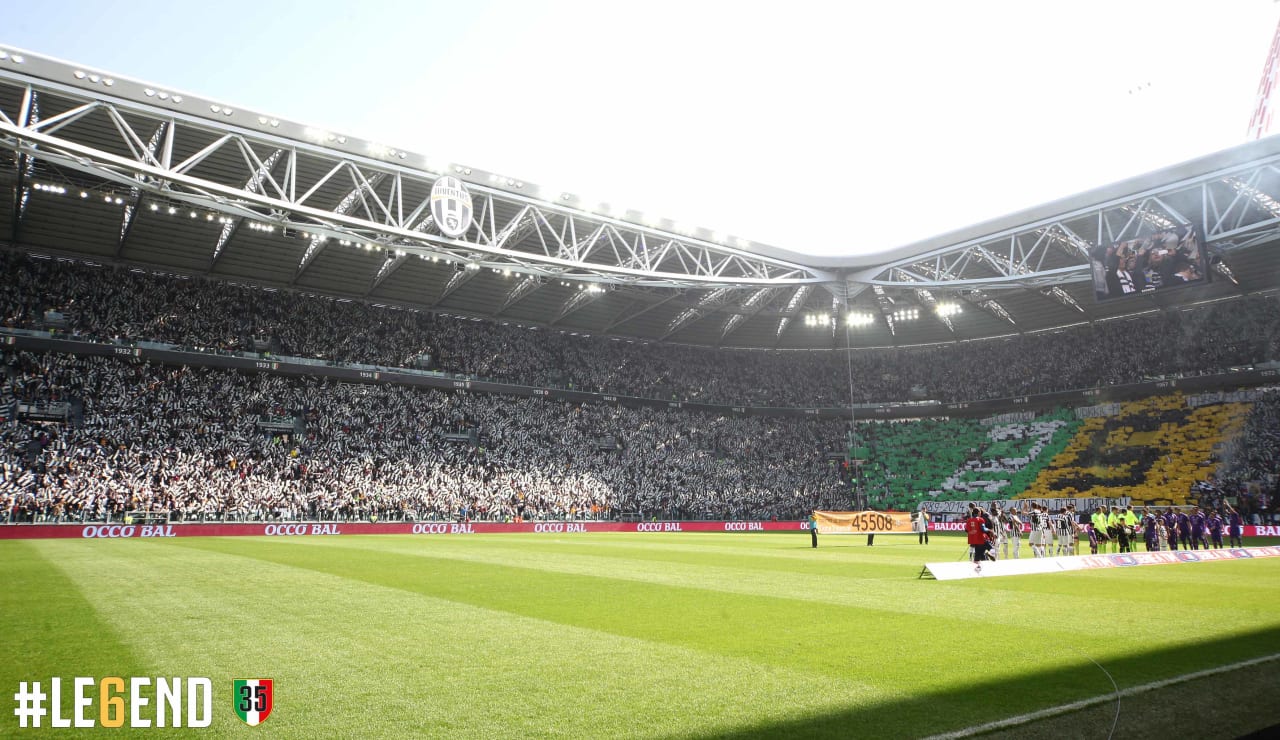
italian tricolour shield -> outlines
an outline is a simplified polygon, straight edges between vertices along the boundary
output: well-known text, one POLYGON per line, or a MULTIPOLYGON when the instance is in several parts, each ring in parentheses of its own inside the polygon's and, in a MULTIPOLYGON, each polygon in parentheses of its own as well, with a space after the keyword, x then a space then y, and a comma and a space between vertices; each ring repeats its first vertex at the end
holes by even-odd
POLYGON ((233 700, 236 715, 250 726, 257 726, 266 720, 272 711, 273 697, 273 679, 235 679, 234 684, 233 700))
POLYGON ((433 185, 430 196, 432 216, 437 226, 444 235, 455 238, 461 237, 471 226, 473 214, 472 198, 465 186, 459 179, 451 176, 445 176, 438 179, 433 185))

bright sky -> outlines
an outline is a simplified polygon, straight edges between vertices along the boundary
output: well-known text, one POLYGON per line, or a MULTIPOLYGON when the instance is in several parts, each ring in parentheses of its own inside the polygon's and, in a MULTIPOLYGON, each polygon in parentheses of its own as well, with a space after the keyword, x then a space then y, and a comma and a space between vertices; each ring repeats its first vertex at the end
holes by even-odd
POLYGON ((459 1, 220 0, 216 3, 46 0, 7 6, 0 42, 227 102, 234 106, 338 131, 716 231, 808 254, 843 255, 874 253, 1242 143, 1280 9, 1272 0, 1143 0, 788 2, 459 1))

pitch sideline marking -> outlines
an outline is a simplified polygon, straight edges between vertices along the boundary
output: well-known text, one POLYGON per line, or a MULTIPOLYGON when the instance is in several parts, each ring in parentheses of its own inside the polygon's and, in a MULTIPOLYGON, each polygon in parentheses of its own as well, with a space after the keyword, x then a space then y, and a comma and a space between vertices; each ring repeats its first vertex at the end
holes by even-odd
POLYGON ((1110 702, 1118 697, 1123 698, 1166 687, 1232 671, 1280 659, 1280 652, 1260 657, 1127 688, 1119 691, 1000 720, 945 733, 928 736, 925 740, 954 740, 1000 729, 1013 727, 1031 722, 1056 716, 1110 702))

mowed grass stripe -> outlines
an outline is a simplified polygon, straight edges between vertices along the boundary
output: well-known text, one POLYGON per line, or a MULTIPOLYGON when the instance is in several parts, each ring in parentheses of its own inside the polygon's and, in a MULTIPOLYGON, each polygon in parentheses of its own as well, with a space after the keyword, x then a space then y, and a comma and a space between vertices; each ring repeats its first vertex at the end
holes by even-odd
MULTIPOLYGON (((984 607, 979 618, 985 626, 1004 626, 1079 634, 1081 644, 1090 643, 1098 625, 1076 617, 1081 613, 1109 614, 1108 631, 1148 633, 1152 613, 1146 609, 1116 608, 1116 604, 1146 594, 1133 585, 1157 568, 1010 578, 944 584, 915 578, 915 555, 868 548, 823 555, 840 559, 807 564, 787 559, 791 572, 759 567, 773 554, 774 535, 713 535, 707 542, 711 558, 687 547, 678 561, 670 548, 663 548, 655 560, 642 545, 618 548, 616 538, 636 535, 591 535, 606 544, 604 556, 592 550, 590 542, 571 537, 549 541, 546 537, 501 535, 460 539, 392 537, 297 540, 304 545, 449 559, 575 575, 633 581, 738 594, 802 600, 882 612, 879 620, 893 620, 899 615, 955 617, 969 612, 977 591, 984 607), (758 542, 762 548, 751 557, 714 558, 722 549, 715 537, 758 542), (877 576, 888 568, 899 575, 892 581, 877 576), (871 570, 877 577, 862 577, 871 570)), ((1159 610, 1163 632, 1148 637, 1153 648, 1200 638, 1206 618, 1222 629, 1254 630, 1260 625, 1280 618, 1260 592, 1280 590, 1280 578, 1268 582, 1258 578, 1258 570, 1269 568, 1279 577, 1280 563, 1213 563, 1163 567, 1184 572, 1150 597, 1160 604, 1178 607, 1159 610), (1234 598, 1242 587, 1249 598, 1234 598)), ((1096 660, 1128 652, 1128 647, 1103 644, 1091 649, 1096 660)))
MULTIPOLYGON (((49 692, 51 677, 62 678, 61 717, 71 717, 74 677, 136 676, 146 665, 120 636, 125 633, 98 614, 90 598, 48 558, 38 542, 0 541, 0 560, 5 566, 5 582, 0 591, 0 623, 4 624, 0 644, 0 696, 11 700, 21 681, 40 681, 45 692, 49 692)), ((18 726, 9 702, 0 702, 0 735, 18 726)), ((50 719, 46 716, 41 726, 49 726, 50 719)))
POLYGON ((864 569, 854 576, 846 567, 851 552, 868 552, 863 539, 850 536, 825 537, 820 548, 812 550, 808 534, 770 533, 696 533, 662 534, 602 533, 524 537, 517 541, 503 535, 489 539, 494 546, 518 549, 522 553, 562 554, 568 552, 579 552, 601 558, 636 559, 657 562, 685 563, 694 560, 706 566, 750 567, 759 571, 797 572, 842 577, 899 579, 917 574, 920 564, 930 560, 956 558, 956 553, 921 546, 900 536, 881 536, 875 551, 886 555, 884 561, 875 563, 883 570, 864 569))
MULTIPOLYGON (((182 546, 231 552, 556 623, 695 650, 716 658, 725 656, 842 679, 864 677, 883 693, 920 697, 900 703, 962 725, 990 717, 990 698, 954 688, 974 685, 973 652, 979 635, 990 631, 979 608, 958 609, 950 616, 883 613, 879 610, 586 576, 428 556, 406 557, 399 553, 343 546, 338 540, 257 540, 253 542, 208 539, 183 541, 182 546)), ((1062 702, 1062 696, 1080 698, 1110 689, 1110 681, 1067 639, 1036 628, 1001 627, 999 639, 1018 646, 1019 661, 984 661, 981 679, 1018 682, 1020 688, 996 699, 1011 715, 1062 702), (1022 683, 1021 678, 1048 665, 1056 672, 1038 681, 1022 683)), ((900 717, 895 722, 919 721, 919 714, 900 717)), ((395 542, 385 537, 370 542, 395 542)))
MULTIPOLYGON (((246 546, 247 556, 207 548, 175 547, 174 543, 49 541, 37 545, 47 559, 55 560, 113 628, 126 635, 131 649, 145 660, 144 675, 209 675, 215 684, 215 734, 250 732, 230 712, 230 683, 233 678, 270 677, 276 681, 276 710, 268 721, 274 735, 490 737, 555 736, 562 737, 712 735, 760 722, 793 722, 852 706, 868 706, 890 699, 852 677, 839 678, 612 635, 476 607, 321 570, 263 559, 260 548, 313 551, 284 544, 236 540, 206 542, 246 546)), ((393 564, 381 559, 364 565, 378 569, 393 564)))
MULTIPOLYGON (((557 619, 529 618, 504 606, 505 614, 483 606, 479 611, 510 626, 510 639, 522 644, 526 634, 569 631, 571 646, 584 642, 623 643, 621 659, 608 652, 572 651, 555 664, 558 670, 544 670, 535 658, 508 662, 501 640, 472 640, 463 628, 456 637, 475 664, 505 666, 541 689, 522 705, 524 721, 502 726, 503 734, 546 735, 707 735, 744 738, 789 735, 842 737, 923 735, 978 724, 994 718, 1027 712, 1108 691, 1111 684, 1083 655, 1099 657, 1124 687, 1280 650, 1280 631, 1274 615, 1259 607, 1259 601, 1270 607, 1277 573, 1271 560, 1133 569, 1101 573, 993 579, 958 583, 916 583, 936 598, 949 599, 954 615, 920 615, 927 627, 912 639, 895 628, 903 615, 856 608, 827 610, 803 600, 732 596, 721 608, 741 612, 747 617, 732 625, 733 637, 688 649, 619 634, 613 618, 583 620, 591 626, 579 627, 557 619), (1160 583, 1154 587, 1176 600, 1178 589, 1200 589, 1196 581, 1215 571, 1253 580, 1255 589, 1228 587, 1217 592, 1238 609, 1267 615, 1221 624, 1206 618, 1192 634, 1171 633, 1163 613, 1153 613, 1145 603, 1126 601, 1125 594, 1144 589, 1143 574, 1185 573, 1190 585, 1160 583), (1098 613, 1067 610, 1040 620, 1039 629, 1012 629, 982 622, 995 596, 1017 598, 1011 609, 1040 598, 1029 586, 1052 583, 1051 591, 1060 591, 1072 577, 1097 575, 1080 583, 1093 588, 1092 599, 1109 598, 1109 611, 1098 613), (723 644, 770 641, 779 617, 790 612, 797 623, 829 621, 837 625, 824 643, 823 630, 806 626, 802 632, 811 639, 800 659, 788 657, 762 665, 760 659, 724 657, 723 644), (627 682, 641 688, 607 692, 604 700, 618 711, 603 715, 605 724, 588 725, 576 718, 565 722, 558 710, 587 685, 595 686, 593 667, 620 660, 627 682), (663 654, 672 649, 690 666, 673 669, 659 661, 636 662, 627 649, 663 654), (849 645, 841 620, 867 621, 864 636, 879 632, 884 643, 866 640, 849 645), (810 663, 828 653, 827 660, 846 664, 843 677, 809 675, 810 663), (801 687, 792 692, 759 687, 776 675, 804 677, 785 686, 809 682, 816 697, 801 687), (1112 630, 1111 614, 1140 616, 1137 632, 1112 630), (749 698, 731 705, 732 712, 720 714, 705 705, 723 703, 723 696, 749 698), (664 693, 675 670, 681 679, 674 687, 685 694, 674 702, 664 693), (635 729, 628 724, 646 711, 659 719, 635 729), (1083 626, 1096 630, 1097 639, 1082 639, 1074 632, 1083 626), (592 663, 583 670, 575 659, 579 655, 592 663), (767 613, 763 618, 750 613, 758 606, 767 613), (745 675, 750 685, 736 683, 745 675)), ((423 599, 449 611, 474 612, 479 605, 464 600, 447 601, 415 589, 412 582, 385 589, 383 573, 430 574, 436 581, 469 580, 479 589, 502 590, 524 578, 541 587, 519 591, 524 601, 541 602, 533 611, 546 610, 565 597, 563 578, 594 583, 602 578, 554 573, 549 581, 541 569, 512 567, 509 562, 496 565, 376 550, 384 547, 455 551, 490 548, 508 551, 508 561, 520 562, 521 544, 557 544, 555 539, 507 535, 502 537, 430 538, 401 537, 195 540, 158 542, 72 542, 56 544, 77 548, 99 548, 104 553, 139 553, 139 568, 166 579, 165 588, 191 592, 158 605, 172 610, 212 591, 223 601, 239 587, 228 571, 269 565, 303 582, 344 583, 347 594, 361 595, 315 613, 328 627, 314 629, 313 643, 341 664, 352 652, 340 638, 347 622, 361 619, 368 604, 381 613, 385 593, 396 593, 390 600, 423 599), (352 571, 348 577, 320 570, 312 573, 275 560, 254 562, 265 554, 276 560, 284 553, 319 552, 352 571), (174 551, 184 557, 209 558, 194 574, 207 576, 223 572, 217 579, 184 586, 185 571, 177 572, 177 580, 165 576, 174 551)), ((667 597, 669 609, 643 613, 655 621, 705 617, 721 594, 708 583, 721 588, 728 580, 777 575, 766 569, 735 569, 719 567, 708 572, 701 587, 638 583, 667 597), (702 596, 690 602, 687 592, 702 596)), ((825 557, 846 558, 849 574, 814 581, 836 589, 855 589, 882 581, 878 578, 859 579, 870 557, 877 570, 912 561, 911 548, 830 548, 825 557)), ((336 733, 366 735, 407 734, 444 736, 493 734, 495 725, 468 716, 459 724, 411 724, 402 716, 366 728, 338 722, 336 733)), ((208 609, 197 604, 186 617, 194 622, 162 636, 162 643, 192 641, 209 650, 199 627, 208 609)), ((68 572, 90 565, 95 576, 118 587, 114 599, 132 601, 133 572, 123 589, 108 564, 67 562, 68 572)), ((450 696, 464 708, 468 699, 451 682, 438 691, 422 690, 405 702, 385 704, 391 713, 413 711, 424 694, 450 696)), ((633 603, 622 591, 603 590, 601 597, 614 599, 616 619, 630 622, 633 603)), ((304 599, 314 588, 291 588, 290 579, 273 570, 265 575, 288 587, 277 598, 304 599)), ((767 544, 769 537, 725 535, 734 550, 767 544)), ((362 695, 375 695, 377 679, 364 670, 352 676, 362 695)), ((367 630, 376 647, 392 627, 386 620, 374 620, 367 630)), ((425 678, 397 670, 400 680, 420 687, 423 682, 445 680, 433 674, 425 678)), ((282 662, 323 660, 306 654, 278 656, 282 662)), ((1203 607, 1192 605, 1174 609, 1188 620, 1203 607)), ((681 565, 665 558, 650 565, 660 571, 681 565)), ((710 552, 720 551, 728 541, 706 538, 710 552)), ((789 644, 783 639, 768 643, 771 649, 784 654, 789 644)), ((208 617, 217 626, 228 621, 215 607, 208 617)), ((804 558, 795 558, 797 577, 806 577, 804 558)), ((617 559, 618 564, 644 565, 642 558, 617 559)), ((634 538, 669 549, 646 534, 634 538)), ((582 588, 577 593, 587 599, 599 588, 582 588)), ((606 579, 621 587, 637 585, 624 579, 606 579)), ((534 638, 533 642, 555 647, 559 641, 534 638)), ((221 732, 233 732, 239 722, 232 720, 221 732)), ((463 671, 457 679, 470 685, 471 677, 463 671)), ((201 675, 202 671, 184 671, 173 675, 201 675)), ((304 568, 316 568, 308 554, 304 568)), ((498 690, 479 684, 486 695, 498 690)), ((574 535, 576 553, 584 542, 574 535)), ((155 621, 159 612, 142 611, 155 621)), ((267 613, 268 624, 280 616, 267 613)))

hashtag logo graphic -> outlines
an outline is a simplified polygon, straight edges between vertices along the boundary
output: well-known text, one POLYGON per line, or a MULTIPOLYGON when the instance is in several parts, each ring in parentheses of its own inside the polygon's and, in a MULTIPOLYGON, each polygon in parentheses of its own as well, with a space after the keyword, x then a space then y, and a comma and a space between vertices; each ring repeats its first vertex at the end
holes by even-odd
POLYGON ((18 705, 13 712, 19 719, 20 727, 24 728, 28 727, 28 720, 31 720, 31 727, 41 727, 41 717, 47 714, 44 704, 47 695, 41 690, 41 682, 21 682, 19 691, 14 694, 14 698, 18 705))

